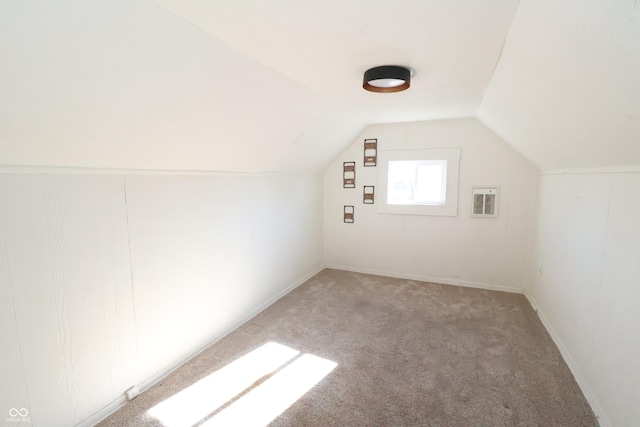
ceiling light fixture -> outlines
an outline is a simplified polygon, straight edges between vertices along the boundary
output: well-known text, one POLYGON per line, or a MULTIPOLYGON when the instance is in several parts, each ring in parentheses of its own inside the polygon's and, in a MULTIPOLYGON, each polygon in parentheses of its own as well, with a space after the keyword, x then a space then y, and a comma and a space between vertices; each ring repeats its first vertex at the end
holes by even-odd
POLYGON ((399 66, 388 65, 384 66, 380 66, 369 69, 364 73, 363 88, 368 91, 374 92, 387 93, 403 91, 410 87, 410 83, 411 71, 407 68, 399 66))

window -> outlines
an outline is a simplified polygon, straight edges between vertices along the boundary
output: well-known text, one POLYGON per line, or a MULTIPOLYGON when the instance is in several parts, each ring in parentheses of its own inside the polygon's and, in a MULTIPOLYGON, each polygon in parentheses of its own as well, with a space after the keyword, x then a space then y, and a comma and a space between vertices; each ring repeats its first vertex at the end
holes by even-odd
POLYGON ((387 203, 397 205, 444 205, 446 201, 446 184, 447 160, 423 160, 421 161, 390 161, 388 168, 388 180, 387 203))
POLYGON ((380 162, 379 180, 378 184, 382 193, 382 202, 378 206, 378 212, 382 213, 457 216, 458 173, 460 153, 460 149, 450 149, 392 150, 379 152, 380 162))

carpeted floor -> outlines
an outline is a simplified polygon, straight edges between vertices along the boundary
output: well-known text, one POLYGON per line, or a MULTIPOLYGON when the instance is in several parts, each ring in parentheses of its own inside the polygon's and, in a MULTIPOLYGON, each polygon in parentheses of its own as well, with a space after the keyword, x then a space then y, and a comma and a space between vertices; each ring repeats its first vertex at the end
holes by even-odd
MULTIPOLYGON (((146 414, 148 410, 188 386, 219 370, 240 357, 271 342, 338 363, 324 378, 271 422, 271 426, 598 426, 597 421, 567 366, 533 310, 522 295, 403 280, 327 269, 318 274, 231 334, 215 344, 102 422, 99 426, 174 426, 146 414)), ((200 422, 181 422, 191 425, 212 425, 217 416, 287 369, 286 365, 274 373, 253 379, 248 392, 233 393, 232 403, 212 408, 200 422)), ((274 399, 283 394, 270 392, 274 399)))

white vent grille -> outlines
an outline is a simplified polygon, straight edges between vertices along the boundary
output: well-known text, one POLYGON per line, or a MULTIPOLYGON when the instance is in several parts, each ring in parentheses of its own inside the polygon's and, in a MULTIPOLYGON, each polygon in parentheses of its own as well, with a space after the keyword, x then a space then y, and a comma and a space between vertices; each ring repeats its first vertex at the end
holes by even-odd
POLYGON ((472 217, 497 217, 498 209, 498 195, 499 191, 498 187, 473 187, 472 208, 472 217))

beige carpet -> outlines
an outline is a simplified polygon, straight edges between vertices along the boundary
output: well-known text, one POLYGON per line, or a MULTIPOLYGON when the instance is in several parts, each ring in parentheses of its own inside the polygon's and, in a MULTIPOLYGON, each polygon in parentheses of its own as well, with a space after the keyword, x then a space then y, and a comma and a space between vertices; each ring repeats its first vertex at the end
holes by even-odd
MULTIPOLYGON (((533 310, 522 295, 395 279, 326 269, 244 325, 187 363, 167 378, 129 403, 99 426, 172 426, 147 414, 148 410, 181 390, 270 341, 337 363, 336 368, 270 423, 274 426, 598 426, 597 421, 567 366, 533 310)), ((212 408, 202 420, 191 425, 207 425, 219 414, 285 370, 286 366, 276 372, 259 378, 244 392, 234 395, 233 402, 212 408)), ((276 399, 283 393, 271 393, 276 399)))

